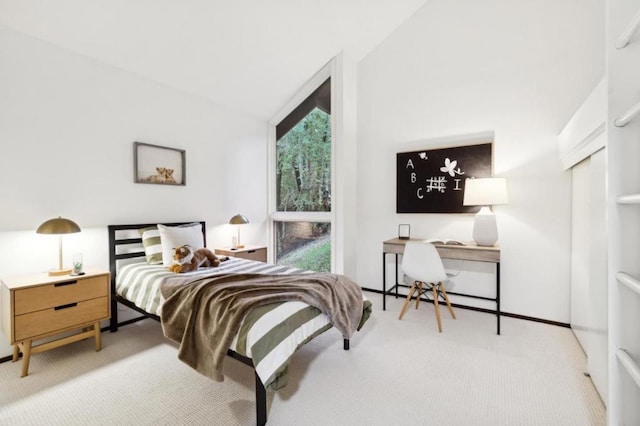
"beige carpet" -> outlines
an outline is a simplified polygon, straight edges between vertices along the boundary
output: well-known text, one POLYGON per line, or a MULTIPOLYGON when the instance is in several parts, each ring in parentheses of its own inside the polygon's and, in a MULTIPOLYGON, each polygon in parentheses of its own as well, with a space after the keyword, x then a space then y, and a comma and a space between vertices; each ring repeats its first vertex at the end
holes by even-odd
MULTIPOLYGON (((461 309, 456 310, 457 321, 443 311, 443 333, 438 335, 432 305, 422 304, 419 310, 409 310, 401 322, 396 319, 402 303, 388 298, 387 311, 381 311, 381 296, 369 293, 375 305, 374 313, 363 331, 356 335, 349 351, 342 351, 342 341, 336 330, 331 330, 308 344, 296 354, 290 368, 290 385, 274 394, 268 393, 270 425, 605 425, 605 410, 589 379, 584 376, 587 360, 569 329, 503 317, 502 336, 495 336, 495 316, 461 309)), ((253 373, 249 368, 230 358, 225 362, 226 381, 218 384, 195 372, 177 360, 175 346, 163 338, 158 322, 147 320, 122 328, 118 333, 103 333, 104 350, 96 353, 88 340, 33 356, 29 377, 20 378, 20 363, 0 363, 0 424, 5 425, 144 425, 171 424, 198 425, 253 425, 255 421, 253 373)))

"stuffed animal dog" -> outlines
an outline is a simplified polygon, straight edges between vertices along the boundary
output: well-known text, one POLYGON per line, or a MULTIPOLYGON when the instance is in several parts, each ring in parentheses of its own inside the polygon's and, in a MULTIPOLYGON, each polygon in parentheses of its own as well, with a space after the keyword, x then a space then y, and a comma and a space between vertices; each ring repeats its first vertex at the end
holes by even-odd
POLYGON ((220 263, 220 259, 210 250, 206 248, 200 248, 194 251, 190 245, 184 245, 174 249, 173 259, 174 263, 168 267, 171 272, 181 273, 193 271, 201 267, 217 267, 220 263))

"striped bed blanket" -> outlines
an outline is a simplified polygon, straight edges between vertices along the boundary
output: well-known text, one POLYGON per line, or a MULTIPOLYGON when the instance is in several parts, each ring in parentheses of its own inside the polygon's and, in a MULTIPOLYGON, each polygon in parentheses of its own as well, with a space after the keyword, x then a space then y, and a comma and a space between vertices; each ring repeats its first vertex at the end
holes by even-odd
MULTIPOLYGON (((238 330, 229 346, 231 350, 252 360, 257 374, 266 388, 275 390, 287 385, 286 370, 292 356, 299 347, 330 328, 332 324, 328 317, 317 308, 299 300, 294 300, 267 304, 251 309, 241 322, 238 330)), ((162 307, 165 301, 160 288, 167 282, 187 284, 198 281, 206 277, 213 277, 231 274, 306 274, 307 272, 297 269, 237 258, 230 258, 216 268, 205 268, 185 274, 174 274, 161 266, 142 263, 127 265, 120 268, 116 278, 116 292, 145 311, 162 317, 162 307)), ((363 295, 362 316, 358 329, 364 324, 371 312, 371 304, 363 295)))

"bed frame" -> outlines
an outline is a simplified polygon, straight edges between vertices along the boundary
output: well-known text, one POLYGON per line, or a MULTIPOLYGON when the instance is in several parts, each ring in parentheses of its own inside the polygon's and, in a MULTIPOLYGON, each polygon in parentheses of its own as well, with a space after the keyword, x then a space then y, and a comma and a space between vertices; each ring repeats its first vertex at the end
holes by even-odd
MULTIPOLYGON (((147 312, 120 296, 116 292, 116 275, 118 268, 118 261, 127 259, 144 258, 145 255, 141 236, 125 238, 117 238, 118 231, 129 231, 156 226, 158 222, 153 223, 141 224, 108 225, 109 257, 109 263, 111 284, 111 308, 110 331, 116 332, 119 326, 125 325, 148 318, 160 321, 158 316, 147 312), (118 323, 117 303, 118 302, 142 314, 143 316, 118 323), (130 246, 126 252, 119 253, 118 246, 130 246)), ((252 360, 229 349, 227 355, 254 369, 256 401, 256 418, 258 426, 264 426, 267 421, 267 407, 266 390, 254 368, 252 360)), ((206 246, 206 227, 204 221, 192 221, 194 222, 162 223, 168 226, 176 226, 194 223, 201 223, 203 235, 206 246)), ((344 350, 349 350, 349 339, 344 339, 343 346, 344 350)))

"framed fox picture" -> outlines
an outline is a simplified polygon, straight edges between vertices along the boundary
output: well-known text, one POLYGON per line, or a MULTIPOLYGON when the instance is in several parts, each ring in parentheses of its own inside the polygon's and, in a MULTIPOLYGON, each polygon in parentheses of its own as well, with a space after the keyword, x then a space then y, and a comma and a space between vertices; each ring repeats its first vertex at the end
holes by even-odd
POLYGON ((171 185, 186 185, 186 166, 185 151, 180 149, 166 147, 139 142, 134 142, 134 182, 138 183, 171 185))

